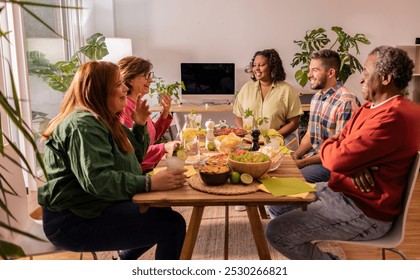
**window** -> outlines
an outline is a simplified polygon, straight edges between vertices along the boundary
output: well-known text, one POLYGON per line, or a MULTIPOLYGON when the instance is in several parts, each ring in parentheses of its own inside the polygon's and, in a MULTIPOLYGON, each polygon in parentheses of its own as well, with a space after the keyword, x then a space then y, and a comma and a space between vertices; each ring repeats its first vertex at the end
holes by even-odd
MULTIPOLYGON (((0 19, 1 29, 5 31, 14 31, 9 34, 10 44, 2 37, 0 47, 0 55, 6 59, 1 59, 0 72, 0 86, 2 90, 8 97, 12 96, 10 69, 12 72, 21 106, 22 115, 26 123, 31 125, 36 137, 39 137, 43 125, 51 118, 57 114, 63 95, 62 93, 52 90, 39 78, 27 75, 28 71, 28 64, 26 58, 26 51, 36 50, 44 53, 52 64, 60 60, 67 60, 73 50, 80 48, 81 34, 81 10, 71 9, 28 7, 48 25, 69 40, 64 40, 49 30, 17 5, 7 4, 0 19), (7 60, 9 63, 2 63, 7 60)), ((1 111, 2 130, 13 142, 17 143, 31 165, 36 169, 34 155, 30 145, 24 141, 18 131, 9 121, 5 114, 1 111)), ((40 3, 68 6, 82 6, 81 0, 36 0, 40 3)), ((36 187, 33 183, 29 187, 36 187)))

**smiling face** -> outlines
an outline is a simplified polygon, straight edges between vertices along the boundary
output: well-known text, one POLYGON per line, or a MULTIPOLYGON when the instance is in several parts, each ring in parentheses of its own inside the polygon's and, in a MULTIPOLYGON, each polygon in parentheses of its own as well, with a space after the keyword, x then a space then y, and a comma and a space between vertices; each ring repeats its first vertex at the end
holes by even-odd
POLYGON ((153 76, 148 73, 146 74, 141 74, 137 75, 129 82, 131 86, 131 93, 135 95, 139 94, 140 96, 139 95, 140 98, 147 94, 150 90, 150 86, 153 81, 153 76))
POLYGON ((116 114, 122 111, 127 104, 127 93, 128 89, 125 85, 119 71, 117 71, 116 77, 112 93, 108 96, 108 105, 109 109, 111 112, 116 114))
POLYGON ((267 81, 267 82, 271 81, 271 73, 268 64, 268 60, 265 56, 261 55, 257 55, 254 60, 252 70, 254 76, 256 80, 260 81, 267 81))
POLYGON ((312 59, 310 62, 309 71, 308 75, 310 82, 310 88, 314 90, 322 90, 326 89, 327 85, 328 78, 331 74, 331 69, 327 71, 323 65, 320 59, 312 59))
POLYGON ((382 87, 381 77, 376 73, 376 59, 377 61, 376 55, 370 55, 364 64, 362 78, 360 82, 362 85, 362 94, 364 99, 368 101, 374 102, 376 98, 380 92, 382 87))

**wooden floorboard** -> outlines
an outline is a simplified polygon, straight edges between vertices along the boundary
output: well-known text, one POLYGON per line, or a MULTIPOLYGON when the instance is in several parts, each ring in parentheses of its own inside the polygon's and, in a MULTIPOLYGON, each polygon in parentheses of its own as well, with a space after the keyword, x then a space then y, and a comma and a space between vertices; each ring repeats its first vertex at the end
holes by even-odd
MULTIPOLYGON (((420 260, 420 174, 419 174, 411 203, 408 213, 406 232, 404 242, 397 248, 404 252, 408 259, 413 260, 420 260)), ((381 259, 381 253, 380 249, 364 246, 359 246, 344 244, 341 245, 345 252, 347 260, 377 260, 381 259)), ((49 259, 72 260, 79 259, 80 253, 66 252, 54 254, 35 257, 33 259, 49 259)), ((392 252, 387 252, 387 259, 400 259, 400 257, 392 252)), ((84 254, 84 259, 93 259, 89 253, 84 254)), ((254 244, 244 244, 244 246, 254 246, 254 244)), ((230 230, 234 230, 236 229, 230 226, 230 230)), ((35 202, 35 199, 31 200, 35 202)))

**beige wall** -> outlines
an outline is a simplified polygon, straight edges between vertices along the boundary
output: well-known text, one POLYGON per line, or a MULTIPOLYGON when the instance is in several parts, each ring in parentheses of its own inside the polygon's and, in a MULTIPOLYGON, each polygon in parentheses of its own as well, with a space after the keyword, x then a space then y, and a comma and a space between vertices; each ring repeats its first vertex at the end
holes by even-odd
MULTIPOLYGON (((299 49, 292 41, 302 39, 307 30, 319 27, 327 29, 335 25, 341 26, 350 34, 365 33, 371 41, 371 45, 361 48, 360 61, 364 61, 368 52, 375 46, 383 44, 395 45, 402 44, 414 44, 415 37, 420 37, 420 1, 412 0, 390 1, 391 0, 375 1, 358 0, 346 1, 318 0, 282 0, 210 0, 116 0, 114 3, 116 36, 133 38, 133 54, 151 59, 155 67, 155 72, 170 81, 180 79, 180 62, 214 62, 225 61, 234 62, 237 68, 236 89, 249 79, 243 71, 255 51, 264 48, 276 48, 280 53, 288 76, 287 81, 295 85, 298 90, 303 90, 294 80, 294 69, 290 66, 293 56, 299 49)), ((359 95, 359 75, 354 75, 347 85, 359 95)))

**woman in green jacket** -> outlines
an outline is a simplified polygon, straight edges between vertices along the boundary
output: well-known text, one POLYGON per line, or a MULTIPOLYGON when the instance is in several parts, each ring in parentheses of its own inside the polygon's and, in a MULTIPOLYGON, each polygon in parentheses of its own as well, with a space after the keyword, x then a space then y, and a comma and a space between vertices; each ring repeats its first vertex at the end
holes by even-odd
POLYGON ((132 196, 137 193, 172 189, 181 187, 185 181, 184 170, 178 171, 164 170, 152 176, 143 175, 137 158, 144 156, 149 144, 147 135, 146 122, 150 112, 147 103, 139 98, 132 116, 135 124, 131 132, 118 121, 118 115, 127 104, 127 89, 121 77, 118 67, 114 63, 90 61, 79 68, 65 97, 59 113, 50 123, 44 134, 46 142, 45 162, 48 180, 39 190, 38 201, 43 207, 44 232, 51 242, 62 249, 72 251, 97 251, 120 250, 120 259, 135 259, 157 243, 156 259, 178 259, 185 235, 185 221, 181 215, 169 208, 150 208, 145 214, 139 213, 139 205, 132 202, 132 196))

